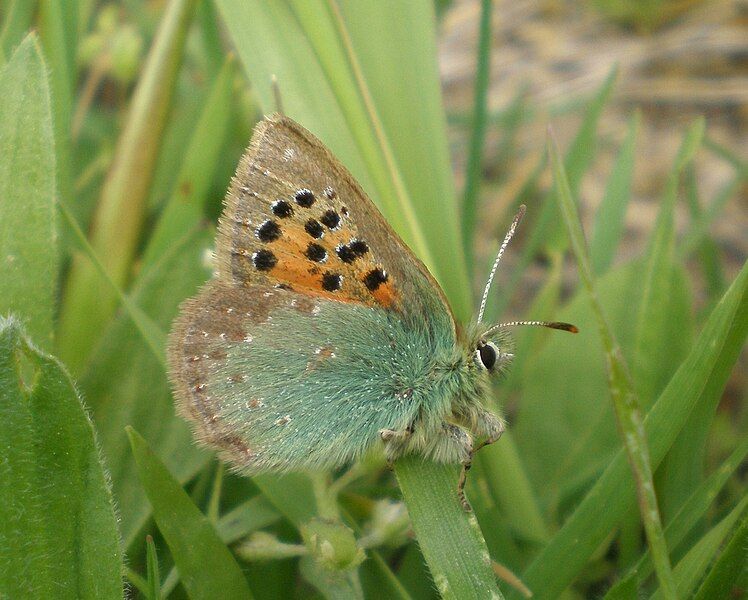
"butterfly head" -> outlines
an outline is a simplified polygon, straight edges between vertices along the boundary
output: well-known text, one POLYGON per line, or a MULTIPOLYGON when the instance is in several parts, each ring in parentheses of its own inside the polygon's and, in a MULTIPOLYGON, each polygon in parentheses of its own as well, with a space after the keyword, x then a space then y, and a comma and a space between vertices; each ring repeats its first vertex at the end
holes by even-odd
POLYGON ((506 330, 496 329, 492 331, 488 326, 475 325, 468 330, 465 342, 465 351, 469 355, 471 363, 479 372, 483 372, 490 376, 502 374, 510 364, 514 356, 513 351, 514 344, 512 338, 506 330))

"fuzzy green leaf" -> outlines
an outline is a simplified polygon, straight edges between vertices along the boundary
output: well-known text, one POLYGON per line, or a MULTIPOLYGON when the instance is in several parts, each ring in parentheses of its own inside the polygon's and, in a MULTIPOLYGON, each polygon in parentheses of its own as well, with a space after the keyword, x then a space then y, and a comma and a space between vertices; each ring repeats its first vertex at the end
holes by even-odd
POLYGON ((169 547, 180 574, 180 580, 191 598, 216 598, 244 600, 253 598, 248 585, 238 564, 211 524, 196 506, 142 437, 132 428, 127 429, 139 476, 153 509, 154 518, 169 547))
POLYGON ((0 450, 3 458, 0 464, 0 598, 114 599, 122 597, 121 569, 122 559, 111 493, 94 439, 93 428, 69 375, 57 360, 41 352, 31 343, 16 320, 0 318, 0 450))
POLYGON ((37 40, 31 35, 23 42, 0 74, 0 89, 5 90, 0 97, 0 282, 0 315, 12 313, 23 319, 32 338, 44 348, 52 347, 54 299, 57 290, 57 223, 55 207, 55 159, 49 91, 46 69, 37 40))

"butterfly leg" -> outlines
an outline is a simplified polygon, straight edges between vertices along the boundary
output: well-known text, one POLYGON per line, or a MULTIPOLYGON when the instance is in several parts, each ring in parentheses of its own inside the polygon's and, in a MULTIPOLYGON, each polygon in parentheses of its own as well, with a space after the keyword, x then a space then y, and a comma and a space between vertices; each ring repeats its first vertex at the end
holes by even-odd
POLYGON ((454 415, 458 422, 466 427, 478 438, 482 438, 482 442, 475 447, 473 453, 486 446, 495 443, 501 436, 505 430, 505 423, 503 419, 480 406, 472 406, 456 413, 454 415))
POLYGON ((387 466, 392 471, 394 462, 398 457, 402 455, 405 448, 413 435, 414 429, 414 424, 412 423, 402 430, 384 429, 380 430, 379 434, 384 443, 387 466))

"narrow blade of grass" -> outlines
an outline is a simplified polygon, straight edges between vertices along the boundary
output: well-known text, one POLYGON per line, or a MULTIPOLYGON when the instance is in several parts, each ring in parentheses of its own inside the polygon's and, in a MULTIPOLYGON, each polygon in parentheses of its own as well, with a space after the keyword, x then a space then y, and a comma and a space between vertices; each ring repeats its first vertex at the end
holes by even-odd
POLYGON ((19 45, 24 37, 27 33, 36 9, 36 0, 9 0, 5 5, 2 28, 0 32, 0 64, 4 64, 8 59, 17 45, 19 45))
POLYGON ((550 149, 556 187, 556 194, 577 262, 581 280, 587 292, 604 348, 609 381, 609 388, 613 403, 617 423, 622 435, 625 449, 634 474, 642 519, 660 583, 667 598, 676 598, 675 586, 666 543, 662 528, 654 486, 651 461, 642 419, 641 408, 629 371, 614 335, 608 324, 596 294, 593 274, 579 217, 557 149, 552 144, 550 149))
POLYGON ((233 60, 229 59, 225 63, 214 81, 203 111, 196 125, 177 178, 172 194, 160 215, 158 222, 150 238, 143 256, 143 265, 149 265, 168 248, 171 243, 182 236, 185 231, 193 230, 202 218, 217 157, 224 144, 230 117, 234 74, 233 60))
MULTIPOLYGON (((740 503, 726 516, 699 540, 677 564, 674 572, 677 583, 677 590, 679 597, 684 598, 690 597, 696 585, 704 576, 705 572, 714 559, 721 544, 738 521, 746 512, 748 505, 748 497, 744 497, 740 503)), ((660 600, 664 597, 661 589, 651 596, 651 600, 660 600)))
POLYGON ((474 88, 473 110, 468 160, 462 208, 462 236, 468 265, 473 265, 473 245, 478 206, 482 162, 486 128, 487 114, 487 95, 489 79, 491 40, 491 30, 492 0, 482 0, 479 30, 479 37, 474 88))
MULTIPOLYGON (((746 300, 746 284, 748 280, 748 265, 746 265, 710 315, 691 351, 649 412, 644 423, 648 438, 652 466, 656 467, 662 460, 685 423, 694 406, 701 401, 716 402, 743 345, 748 331, 748 304, 746 300)), ((535 559, 522 577, 537 598, 556 598, 580 572, 592 554, 606 538, 628 509, 634 506, 635 498, 631 471, 623 451, 619 451, 598 480, 560 530, 535 559)))
MULTIPOLYGON (((748 453, 748 437, 743 442, 717 470, 691 494, 665 528, 665 533, 669 547, 676 548, 704 515, 730 477, 742 463, 748 453)), ((625 579, 644 580, 652 573, 651 555, 647 551, 632 569, 625 579)), ((606 596, 606 600, 618 597, 617 584, 606 596)))
POLYGON ((419 544, 430 569, 439 593, 446 599, 465 599, 493 597, 501 598, 495 580, 488 551, 474 515, 466 513, 457 502, 456 488, 458 477, 458 469, 423 461, 417 457, 407 457, 397 461, 395 469, 419 544), (448 494, 440 493, 434 494, 434 490, 450 490, 448 494))
POLYGON ((127 431, 141 482, 152 506, 155 520, 168 545, 179 572, 181 581, 190 596, 194 598, 219 598, 245 600, 253 597, 242 571, 231 553, 208 520, 192 502, 190 498, 142 437, 129 426, 127 431))
POLYGON ((748 555, 746 551, 748 544, 748 518, 743 517, 742 521, 726 548, 719 557, 695 596, 695 600, 708 600, 716 598, 728 598, 736 592, 748 588, 748 555))
POLYGON ((14 314, 23 319, 31 336, 42 348, 51 349, 53 337, 53 317, 58 274, 57 224, 55 206, 55 154, 47 72, 36 37, 32 35, 26 38, 0 73, 0 89, 5 90, 0 99, 0 216, 0 315, 14 314))
POLYGON ((55 359, 40 352, 26 336, 19 324, 12 319, 0 318, 0 443, 4 458, 0 463, 0 574, 0 598, 81 598, 90 600, 122 598, 122 559, 111 493, 95 441, 93 428, 72 381, 63 366, 55 359))
MULTIPOLYGON (((582 123, 564 158, 564 165, 572 197, 576 197, 583 177, 588 170, 597 152, 598 143, 597 136, 597 129, 601 114, 611 95, 617 77, 618 67, 614 66, 598 90, 586 106, 582 123)), ((547 221, 549 229, 542 232, 542 239, 546 248, 558 251, 563 251, 567 248, 568 240, 561 223, 564 221, 558 217, 558 202, 546 202, 542 210, 552 213, 552 218, 547 221)), ((558 189, 554 188, 550 194, 558 196, 558 189)))
MULTIPOLYGON (((133 97, 127 120, 119 140, 112 166, 105 182, 92 224, 91 244, 114 282, 121 288, 126 283, 143 222, 145 204, 176 77, 181 62, 183 45, 196 0, 171 0, 164 14, 133 97)), ((59 328, 61 355, 75 373, 80 371, 105 325, 112 315, 118 301, 112 292, 98 288, 98 274, 95 267, 83 257, 77 256, 74 260, 65 288, 59 328)))
MULTIPOLYGON (((152 350, 144 341, 140 330, 133 325, 129 314, 123 314, 110 324, 102 334, 102 338, 81 380, 81 385, 91 406, 103 452, 107 458, 120 510, 121 528, 126 547, 130 546, 149 515, 150 509, 138 481, 124 428, 128 425, 136 426, 159 453, 171 471, 182 481, 191 478, 208 459, 208 453, 196 447, 186 423, 175 415, 170 390, 163 365, 153 359, 152 350)), ((207 268, 199 268, 204 254, 212 240, 212 232, 197 231, 173 242, 168 252, 150 268, 145 271, 133 287, 130 298, 161 332, 168 329, 181 301, 194 293, 210 274, 207 268)))
POLYGON ((670 321, 674 257, 674 213, 678 187, 682 173, 697 151, 704 133, 704 123, 703 118, 691 126, 685 135, 668 179, 655 226, 646 251, 644 276, 641 284, 642 296, 637 317, 633 372, 638 394, 645 406, 650 405, 671 374, 663 368, 662 356, 673 355, 672 336, 663 335, 670 321))
POLYGON ((61 199, 65 201, 73 201, 73 156, 70 129, 71 125, 73 88, 76 77, 75 59, 77 28, 77 15, 78 1, 60 2, 53 0, 38 0, 38 18, 40 39, 46 58, 49 62, 49 71, 56 156, 55 168, 57 179, 57 188, 61 199))
POLYGON ((147 576, 147 580, 148 600, 162 600, 161 590, 158 557, 155 545, 152 538, 149 534, 146 538, 146 554, 147 576))
POLYGON ((593 232, 590 244, 590 253, 593 271, 597 275, 604 273, 611 264, 624 230, 625 215, 631 195, 631 184, 633 172, 637 134, 641 118, 638 111, 630 120, 627 134, 608 180, 602 202, 597 210, 593 232))

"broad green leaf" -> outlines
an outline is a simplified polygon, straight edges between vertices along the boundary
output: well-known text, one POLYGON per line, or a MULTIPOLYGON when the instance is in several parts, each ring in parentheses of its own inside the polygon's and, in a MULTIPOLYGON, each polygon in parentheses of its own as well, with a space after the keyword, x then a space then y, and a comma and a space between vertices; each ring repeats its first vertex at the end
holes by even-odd
POLYGON ((603 274, 612 263, 615 253, 624 231, 625 216, 631 195, 631 184, 633 172, 637 132, 641 118, 639 111, 630 119, 628 132, 607 182, 605 193, 596 213, 594 228, 590 243, 590 252, 593 269, 597 275, 603 274))
POLYGON ((139 476, 153 509, 154 518, 168 545, 180 575, 180 580, 191 598, 251 599, 252 594, 239 566, 231 553, 208 520, 194 504, 182 487, 141 436, 131 428, 127 429, 139 476))
MULTIPOLYGON (((163 365, 154 359, 152 351, 128 316, 123 314, 103 332, 102 339, 82 379, 81 384, 92 410, 102 448, 111 472, 115 495, 118 501, 122 534, 127 548, 151 511, 138 481, 124 428, 128 425, 138 428, 180 481, 185 481, 194 475, 207 460, 208 454, 196 447, 186 423, 175 415, 170 391, 163 365)), ((204 232, 196 232, 180 240, 174 240, 169 251, 143 273, 133 289, 131 300, 164 332, 168 331, 181 301, 194 293, 208 275, 202 261, 213 234, 204 232)))
POLYGON ((23 320, 30 335, 41 346, 48 349, 52 346, 54 302, 57 286, 58 253, 57 248, 57 223, 55 207, 55 158, 47 70, 36 38, 32 35, 26 38, 0 73, 0 146, 0 282, 0 315, 14 314, 23 320))
MULTIPOLYGON (((694 588, 703 577, 706 570, 713 560, 720 546, 729 533, 745 513, 748 506, 748 497, 744 497, 738 505, 714 527, 701 538, 677 564, 674 573, 676 578, 679 597, 684 598, 689 597, 692 593, 694 588)), ((652 600, 661 600, 663 594, 659 591, 652 595, 652 600)))
POLYGON ((39 351, 26 336, 18 322, 12 318, 0 318, 0 451, 3 457, 0 463, 0 594, 2 598, 114 599, 122 597, 122 559, 111 493, 95 441, 93 428, 69 375, 57 360, 39 351))
POLYGON ((748 588, 748 555, 746 551, 748 544, 748 518, 744 518, 727 546, 719 557, 699 589, 695 596, 695 600, 710 600, 716 598, 729 598, 731 594, 743 592, 748 588))
MULTIPOLYGON (((91 244, 115 284, 122 287, 126 284, 143 224, 145 204, 176 77, 181 62, 183 45, 196 0, 171 0, 166 8, 132 99, 127 119, 119 138, 111 168, 104 183, 91 227, 91 244)), ((100 286, 100 274, 87 258, 77 255, 74 260, 66 284, 63 305, 61 309, 59 333, 61 356, 74 372, 80 372, 102 331, 113 314, 117 303, 115 293, 100 286)))
MULTIPOLYGON (((694 406, 700 401, 715 401, 744 343, 748 327, 748 303, 745 298, 748 269, 746 265, 713 311, 694 344, 691 351, 648 414, 645 423, 653 468, 659 464, 682 428, 694 406)), ((554 598, 578 576, 595 549, 602 543, 623 515, 634 506, 635 499, 633 479, 623 451, 619 451, 601 476, 557 534, 535 559, 521 578, 538 598, 554 598)))

